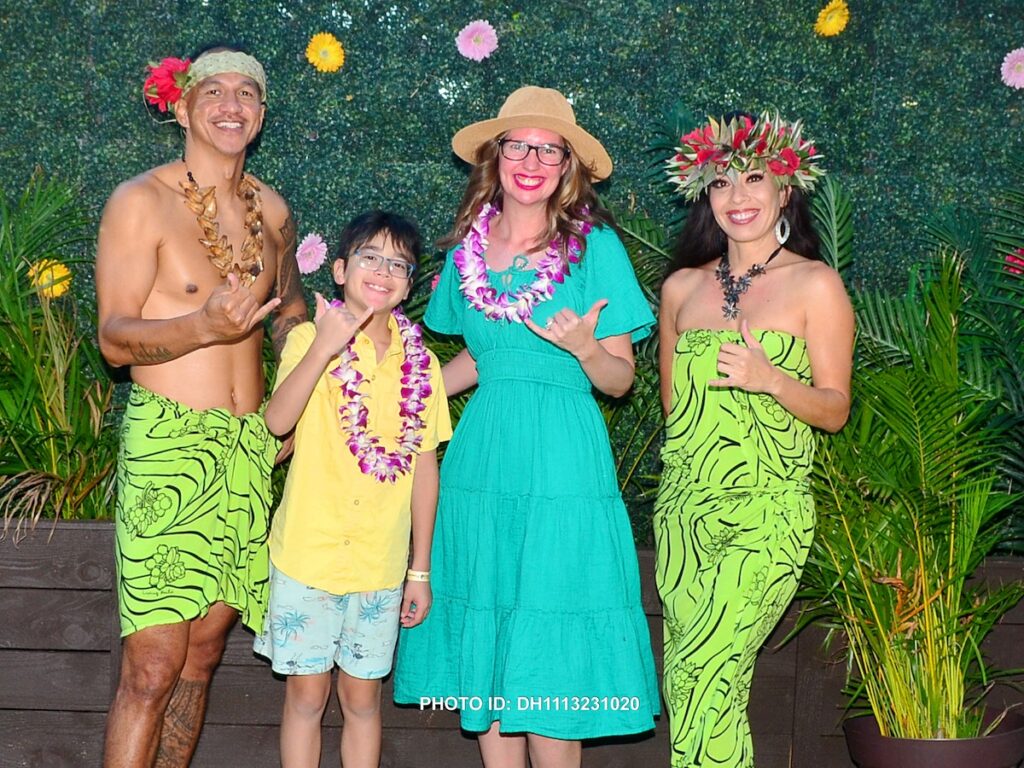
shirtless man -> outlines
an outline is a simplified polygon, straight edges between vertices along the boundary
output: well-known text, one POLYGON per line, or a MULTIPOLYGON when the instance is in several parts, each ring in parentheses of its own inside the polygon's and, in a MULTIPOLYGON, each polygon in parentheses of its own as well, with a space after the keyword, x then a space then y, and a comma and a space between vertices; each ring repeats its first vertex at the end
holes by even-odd
POLYGON ((214 49, 199 56, 178 82, 165 78, 161 95, 185 134, 184 159, 155 168, 118 186, 108 202, 101 219, 96 266, 100 347, 110 365, 131 367, 132 388, 122 430, 123 450, 118 465, 117 554, 123 651, 119 686, 107 720, 105 767, 188 766, 202 724, 210 678, 223 653, 226 636, 238 615, 258 632, 262 629, 267 589, 267 518, 270 501, 270 473, 278 447, 258 414, 264 395, 262 365, 263 318, 273 313, 272 337, 278 351, 289 329, 307 318, 295 256, 295 228, 285 199, 243 171, 247 147, 258 136, 265 114, 266 84, 262 66, 253 58, 236 50, 214 49))

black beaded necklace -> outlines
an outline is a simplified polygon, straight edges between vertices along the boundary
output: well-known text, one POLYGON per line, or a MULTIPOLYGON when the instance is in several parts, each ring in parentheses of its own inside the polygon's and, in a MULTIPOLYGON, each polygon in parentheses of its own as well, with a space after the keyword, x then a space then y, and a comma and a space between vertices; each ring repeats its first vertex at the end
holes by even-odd
POLYGON ((726 319, 735 319, 738 315, 738 305, 739 297, 748 290, 752 279, 757 276, 764 274, 766 266, 781 252, 783 246, 780 244, 763 263, 755 263, 741 276, 737 278, 732 277, 727 253, 723 254, 715 272, 717 278, 722 287, 724 298, 724 303, 722 307, 723 315, 726 319))

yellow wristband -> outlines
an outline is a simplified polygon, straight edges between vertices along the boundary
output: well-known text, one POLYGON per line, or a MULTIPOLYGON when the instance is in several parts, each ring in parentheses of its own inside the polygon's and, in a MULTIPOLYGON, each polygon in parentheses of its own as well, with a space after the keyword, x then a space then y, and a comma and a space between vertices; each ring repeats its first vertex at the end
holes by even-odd
POLYGON ((406 577, 407 581, 428 582, 430 581, 430 571, 420 571, 409 569, 407 572, 406 577))

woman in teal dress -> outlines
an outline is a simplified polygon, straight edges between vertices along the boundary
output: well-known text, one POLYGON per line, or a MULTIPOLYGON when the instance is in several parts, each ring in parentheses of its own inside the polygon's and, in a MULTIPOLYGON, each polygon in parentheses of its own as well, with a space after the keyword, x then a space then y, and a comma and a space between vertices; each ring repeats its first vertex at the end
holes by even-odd
POLYGON ((600 143, 576 124, 572 108, 558 91, 527 86, 509 95, 497 118, 466 126, 452 140, 456 154, 474 166, 448 245, 452 246, 426 313, 426 324, 438 332, 463 336, 467 348, 443 369, 450 395, 476 385, 444 457, 432 560, 433 610, 421 626, 401 633, 395 681, 396 702, 460 708, 462 728, 478 733, 484 766, 511 766, 545 768, 580 766, 580 739, 644 732, 651 729, 660 704, 647 622, 641 606, 637 559, 630 524, 620 495, 606 428, 592 390, 620 397, 630 389, 634 375, 632 342, 648 335, 654 319, 607 212, 599 204, 591 183, 611 174, 611 161, 600 143))
POLYGON ((848 419, 854 318, 841 278, 821 260, 805 194, 821 175, 820 155, 797 123, 786 123, 777 116, 738 114, 715 120, 687 135, 669 165, 672 179, 692 205, 677 247, 675 263, 663 286, 659 321, 662 400, 667 415, 662 479, 655 509, 656 579, 665 610, 664 688, 669 717, 673 768, 754 768, 754 761, 746 712, 755 657, 794 595, 813 535, 814 511, 807 480, 813 458, 814 428, 837 431, 848 419))

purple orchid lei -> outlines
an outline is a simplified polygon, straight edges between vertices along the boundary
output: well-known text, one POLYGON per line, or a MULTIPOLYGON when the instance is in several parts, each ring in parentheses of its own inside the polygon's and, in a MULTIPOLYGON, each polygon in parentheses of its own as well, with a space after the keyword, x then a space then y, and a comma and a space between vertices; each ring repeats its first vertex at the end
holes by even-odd
MULTIPOLYGON (((339 407, 340 426, 347 436, 346 443, 353 456, 357 459, 361 472, 372 476, 379 482, 396 482, 397 478, 411 470, 413 455, 417 453, 422 442, 421 431, 425 424, 420 414, 424 411, 426 398, 433 392, 429 380, 430 359, 422 340, 422 332, 420 326, 411 322, 397 306, 392 312, 397 323, 403 345, 404 359, 402 367, 400 411, 401 421, 400 433, 396 439, 397 449, 388 453, 380 443, 380 436, 369 434, 367 427, 369 412, 365 402, 367 395, 360 391, 365 377, 353 366, 359 359, 351 340, 341 352, 339 365, 329 372, 338 382, 346 402, 339 407)), ((340 302, 333 301, 331 306, 339 306, 340 302)))
MULTIPOLYGON (((488 203, 484 205, 459 248, 452 255, 461 280, 460 290, 473 308, 484 313, 487 319, 521 323, 531 317, 535 306, 553 297, 556 285, 563 283, 569 267, 559 254, 558 240, 553 240, 538 262, 533 282, 511 293, 505 292, 499 293, 489 284, 486 263, 483 256, 488 244, 487 238, 490 221, 500 210, 488 203)), ((570 237, 568 244, 568 261, 573 264, 579 263, 582 247, 576 237, 570 237)), ((581 236, 587 236, 592 228, 590 222, 580 221, 581 236)))

